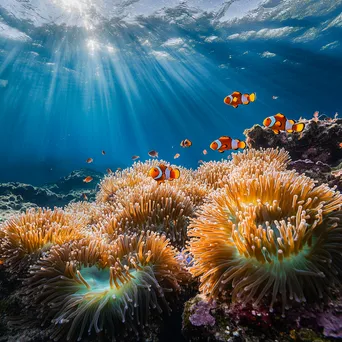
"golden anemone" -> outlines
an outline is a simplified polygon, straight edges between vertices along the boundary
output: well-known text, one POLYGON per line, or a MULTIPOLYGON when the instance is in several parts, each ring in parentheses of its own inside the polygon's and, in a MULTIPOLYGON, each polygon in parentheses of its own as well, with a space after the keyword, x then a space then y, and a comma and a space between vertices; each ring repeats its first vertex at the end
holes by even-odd
POLYGON ((2 232, 0 242, 1 259, 7 269, 14 273, 18 273, 26 269, 30 263, 35 261, 40 256, 43 251, 47 251, 53 244, 61 244, 65 242, 82 238, 83 236, 81 231, 82 223, 74 219, 73 215, 65 213, 63 210, 55 208, 54 210, 46 209, 33 209, 27 210, 24 214, 15 217, 5 222, 1 228, 2 232))
POLYGON ((51 338, 55 340, 79 340, 90 334, 99 334, 111 340, 117 339, 129 331, 133 340, 137 340, 143 327, 148 323, 150 314, 157 310, 159 314, 170 310, 170 304, 181 290, 181 285, 189 280, 189 275, 177 259, 175 250, 164 236, 149 232, 138 235, 127 236, 120 236, 113 244, 109 245, 97 239, 86 239, 71 243, 53 247, 48 256, 41 259, 31 269, 30 274, 25 283, 25 296, 27 303, 43 320, 43 324, 53 322, 53 333, 51 338))
POLYGON ((172 243, 177 243, 177 245, 183 245, 187 237, 187 227, 189 219, 194 213, 194 207, 192 201, 181 191, 167 183, 157 185, 157 181, 147 185, 143 184, 135 187, 128 191, 123 189, 117 192, 116 197, 116 202, 112 207, 112 212, 116 219, 110 219, 115 228, 111 225, 106 224, 108 234, 112 234, 112 232, 120 230, 120 232, 137 232, 149 230, 164 233, 171 239, 172 243))
POLYGON ((284 149, 274 149, 271 148, 267 149, 262 149, 258 150, 254 149, 247 149, 242 152, 238 153, 233 153, 232 158, 230 162, 232 165, 232 169, 231 174, 236 174, 241 177, 259 176, 261 174, 267 171, 285 171, 290 161, 290 157, 288 152, 284 149))
POLYGON ((154 159, 152 160, 148 160, 144 163, 139 161, 134 163, 130 168, 127 168, 121 171, 117 171, 114 173, 105 177, 100 184, 100 189, 96 196, 96 202, 101 203, 115 202, 116 196, 116 192, 119 190, 126 190, 142 183, 148 184, 154 181, 148 176, 148 172, 151 167, 161 164, 168 164, 166 161, 154 159))
POLYGON ((330 287, 341 282, 342 262, 341 252, 342 240, 342 230, 341 195, 326 185, 315 186, 314 181, 293 171, 279 172, 265 172, 253 179, 232 177, 227 185, 212 196, 210 201, 203 206, 197 218, 192 220, 188 234, 190 238, 189 249, 194 258, 194 265, 190 270, 193 275, 200 278, 200 290, 210 298, 244 303, 251 302, 256 306, 263 300, 269 300, 271 310, 276 301, 280 299, 283 311, 293 299, 297 301, 317 300, 328 294, 330 287))
POLYGON ((208 162, 204 162, 194 173, 194 177, 195 181, 200 183, 206 185, 210 190, 220 188, 225 184, 227 178, 232 171, 233 167, 232 163, 226 160, 220 162, 212 161, 208 162))

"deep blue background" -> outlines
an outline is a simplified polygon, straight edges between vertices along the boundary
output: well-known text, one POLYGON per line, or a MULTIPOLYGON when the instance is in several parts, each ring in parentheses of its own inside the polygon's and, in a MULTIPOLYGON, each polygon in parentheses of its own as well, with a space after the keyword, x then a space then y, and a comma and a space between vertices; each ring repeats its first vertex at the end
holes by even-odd
MULTIPOLYGON (((103 172, 107 168, 126 167, 132 164, 131 155, 140 155, 142 160, 148 159, 147 151, 156 149, 162 159, 196 169, 198 160, 220 159, 222 155, 209 149, 210 142, 223 135, 242 139, 244 129, 261 123, 265 117, 280 112, 293 119, 310 118, 315 110, 332 117, 337 111, 342 114, 341 95, 342 67, 341 44, 334 49, 320 50, 322 46, 334 41, 341 42, 341 28, 335 28, 322 32, 319 38, 306 43, 294 42, 291 35, 284 38, 270 39, 226 40, 234 28, 215 27, 206 22, 198 29, 167 25, 160 21, 150 20, 141 28, 132 26, 128 28, 104 28, 90 34, 82 30, 54 26, 37 29, 22 26, 33 40, 27 43, 0 40, 0 79, 8 80, 8 86, 0 88, 0 181, 20 181, 37 184, 53 181, 76 169, 86 166, 85 160, 90 157, 95 158, 91 167, 103 172), (256 103, 234 109, 223 104, 223 98, 235 90, 243 92, 257 92, 256 103), (180 36, 187 43, 186 54, 173 47, 160 47, 161 42, 180 36), (192 139, 193 147, 183 150, 179 145, 184 138, 192 139), (159 50, 169 52, 168 58, 157 58, 150 52, 159 50), (211 43, 204 40, 203 36, 214 35, 220 37, 211 43), (262 58, 261 54, 267 50, 277 55, 272 58, 262 58), (179 152, 182 156, 175 161, 172 156, 179 152), (115 52, 108 51, 107 45, 114 46, 115 52), (96 42, 92 51, 90 38, 96 42), (208 150, 207 157, 202 154, 203 148, 208 150), (279 96, 278 100, 272 100, 273 95, 279 96), (147 38, 152 47, 145 44, 147 38), (105 157, 100 153, 106 151, 105 157)), ((301 22, 283 22, 282 26, 316 26, 315 19, 310 18, 301 22)), ((253 27, 240 27, 239 31, 274 27, 274 23, 265 22, 253 27)))

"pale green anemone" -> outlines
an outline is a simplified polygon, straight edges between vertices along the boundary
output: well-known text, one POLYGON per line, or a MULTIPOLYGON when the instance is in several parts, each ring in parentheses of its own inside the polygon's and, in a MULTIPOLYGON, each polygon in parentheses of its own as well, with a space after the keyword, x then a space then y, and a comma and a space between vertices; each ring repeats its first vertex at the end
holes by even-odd
POLYGON ((179 292, 181 282, 186 280, 188 275, 176 259, 174 249, 168 245, 168 240, 163 236, 148 233, 139 237, 135 236, 121 236, 113 245, 107 245, 102 242, 85 240, 78 243, 59 246, 52 249, 50 255, 31 268, 31 275, 27 281, 28 289, 26 293, 29 305, 33 305, 44 319, 43 324, 50 320, 54 326, 54 331, 51 337, 56 340, 81 340, 87 334, 100 334, 114 340, 125 335, 130 331, 134 333, 135 341, 143 332, 143 327, 148 323, 151 311, 155 310, 159 313, 169 312, 169 306, 167 292, 179 292))

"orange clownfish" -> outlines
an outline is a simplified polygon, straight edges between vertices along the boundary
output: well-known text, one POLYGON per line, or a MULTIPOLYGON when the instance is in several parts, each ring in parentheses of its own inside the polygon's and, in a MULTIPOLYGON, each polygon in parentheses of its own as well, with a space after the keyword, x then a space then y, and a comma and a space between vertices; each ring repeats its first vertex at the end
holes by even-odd
POLYGON ((289 133, 297 132, 301 132, 303 131, 305 126, 304 123, 297 123, 293 120, 288 120, 283 114, 279 113, 273 116, 269 117, 267 117, 263 122, 264 126, 268 127, 268 128, 272 129, 275 134, 279 134, 281 130, 282 131, 285 131, 289 133))
POLYGON ((163 182, 166 180, 173 181, 171 180, 178 179, 180 176, 180 170, 177 168, 168 167, 163 164, 161 164, 158 166, 152 167, 149 171, 148 175, 158 182, 159 183, 163 182))
POLYGON ((218 139, 214 141, 209 145, 212 150, 216 150, 222 153, 225 151, 233 149, 234 150, 236 150, 240 148, 243 149, 246 147, 246 143, 243 141, 238 140, 240 139, 233 139, 227 136, 223 136, 218 139))
POLYGON ((192 146, 192 142, 188 139, 185 139, 181 141, 180 146, 185 148, 188 147, 192 146))
POLYGON ((244 105, 248 105, 250 102, 254 102, 256 99, 256 93, 247 94, 243 94, 239 92, 235 91, 230 95, 224 98, 224 102, 225 104, 233 106, 235 108, 242 104, 244 105))

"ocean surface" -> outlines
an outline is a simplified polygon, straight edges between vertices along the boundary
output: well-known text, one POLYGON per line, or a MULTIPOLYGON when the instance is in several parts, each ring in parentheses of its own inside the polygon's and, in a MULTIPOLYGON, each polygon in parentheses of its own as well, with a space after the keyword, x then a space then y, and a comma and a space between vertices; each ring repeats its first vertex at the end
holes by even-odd
POLYGON ((1 0, 0 11, 0 182, 19 181, 38 185, 56 180, 74 170, 87 166, 85 159, 94 158, 93 169, 105 172, 106 168, 128 167, 132 164, 132 155, 138 155, 142 161, 149 158, 148 150, 157 150, 161 159, 196 169, 199 160, 220 160, 222 155, 208 148, 211 142, 223 135, 244 139, 243 130, 262 123, 265 117, 281 112, 291 119, 311 118, 315 110, 330 117, 342 112, 341 98, 342 70, 342 0, 308 1, 295 0, 165 1, 144 0, 110 1, 1 0), (257 101, 235 109, 223 103, 223 98, 234 91, 245 93, 257 92, 257 101), (180 148, 180 142, 187 137, 194 144, 188 149, 180 148), (209 150, 207 156, 202 153, 203 149, 209 150), (175 153, 180 153, 180 158, 174 159, 175 153))

